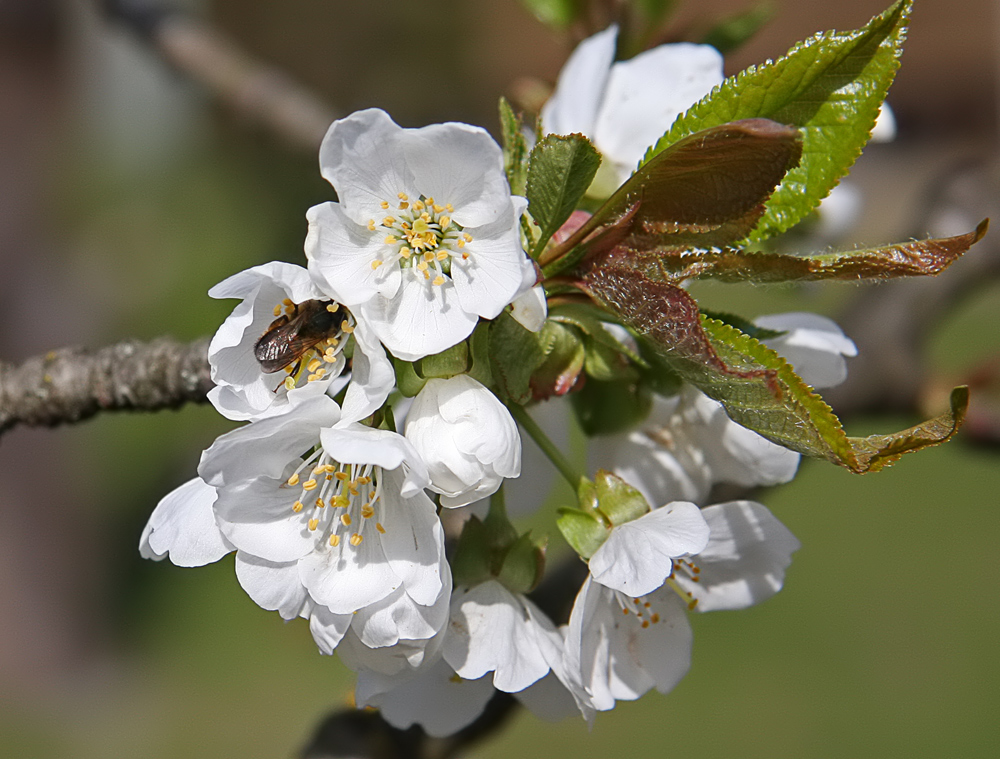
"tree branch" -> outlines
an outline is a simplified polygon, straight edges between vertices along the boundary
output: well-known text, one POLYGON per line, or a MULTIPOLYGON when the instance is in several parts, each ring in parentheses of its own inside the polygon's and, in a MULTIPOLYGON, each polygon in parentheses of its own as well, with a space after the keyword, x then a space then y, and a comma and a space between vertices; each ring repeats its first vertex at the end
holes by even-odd
POLYGON ((208 390, 213 386, 207 357, 208 337, 189 343, 182 343, 170 338, 160 338, 151 342, 127 341, 93 351, 77 347, 64 348, 31 358, 18 365, 0 364, 0 434, 18 425, 50 427, 82 421, 102 411, 151 411, 178 407, 190 402, 206 402, 208 390))
POLYGON ((104 7, 109 17, 123 23, 146 40, 176 69, 207 88, 228 107, 245 118, 261 124, 294 145, 312 151, 317 150, 329 126, 337 117, 336 111, 315 94, 275 67, 253 58, 216 29, 164 4, 141 2, 134 0, 105 0, 104 7))

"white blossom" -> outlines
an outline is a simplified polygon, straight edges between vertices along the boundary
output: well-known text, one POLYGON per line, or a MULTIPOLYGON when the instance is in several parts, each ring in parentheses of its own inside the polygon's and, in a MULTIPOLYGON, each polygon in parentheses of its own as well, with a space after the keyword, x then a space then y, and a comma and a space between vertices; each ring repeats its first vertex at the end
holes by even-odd
MULTIPOLYGON (((692 636, 686 612, 694 608, 703 611, 744 608, 764 600, 780 590, 791 555, 800 546, 796 539, 763 505, 748 500, 710 506, 701 512, 710 530, 702 547, 694 556, 673 558, 671 572, 660 586, 648 592, 631 589, 627 592, 602 584, 591 571, 575 601, 566 635, 566 668, 578 677, 597 711, 613 708, 616 700, 635 700, 653 687, 665 694, 679 682, 690 667, 692 636)), ((633 565, 644 555, 642 543, 634 541, 633 565)))
POLYGON ((485 130, 456 122, 415 129, 402 129, 382 110, 368 109, 333 123, 320 148, 321 171, 337 191, 339 201, 317 205, 308 211, 309 230, 305 246, 310 269, 322 290, 360 315, 393 354, 408 361, 439 352, 467 338, 480 318, 491 319, 534 283, 534 267, 520 246, 519 219, 526 207, 526 199, 511 195, 504 172, 502 151, 485 130))
POLYGON ((490 390, 468 375, 457 375, 449 379, 430 379, 416 396, 407 413, 405 435, 428 465, 431 490, 442 494, 441 503, 447 507, 458 507, 489 496, 497 490, 505 478, 517 477, 520 473, 521 443, 516 425, 509 412, 490 390))
POLYGON ((555 91, 540 113, 546 133, 564 134, 581 133, 590 138, 605 159, 590 193, 599 196, 607 196, 624 182, 637 166, 645 153, 670 127, 677 117, 723 81, 723 58, 712 46, 687 43, 666 44, 644 52, 626 61, 614 62, 618 27, 612 26, 580 43, 568 60, 559 76, 555 91))
MULTIPOLYGON (((330 651, 351 627, 365 646, 389 647, 403 640, 429 640, 446 619, 451 572, 444 557, 444 538, 434 505, 422 490, 427 483, 426 468, 409 443, 398 433, 366 427, 342 417, 336 402, 323 395, 296 403, 287 413, 257 421, 220 437, 203 455, 199 470, 203 483, 193 492, 201 504, 208 501, 207 489, 215 489, 212 517, 227 546, 237 548, 237 576, 247 593, 264 608, 278 611, 284 618, 307 617, 320 649, 330 651)), ((158 528, 151 520, 150 550, 161 555, 165 549, 155 542, 158 528)))
POLYGON ((340 391, 348 378, 340 376, 346 364, 342 351, 353 334, 355 344, 352 378, 345 400, 344 413, 354 419, 364 418, 384 402, 395 381, 392 367, 377 339, 344 308, 331 300, 316 287, 305 268, 281 262, 271 262, 233 275, 211 289, 208 294, 216 298, 242 298, 241 302, 219 328, 209 346, 209 360, 215 386, 209 393, 209 399, 221 414, 232 420, 255 420, 285 412, 292 403, 325 393, 340 391), (280 345, 296 339, 302 347, 294 351, 284 371, 266 371, 255 354, 255 348, 272 326, 284 323, 294 328, 284 335, 280 345))
POLYGON ((766 338, 761 341, 788 361, 803 380, 815 388, 833 387, 843 382, 847 375, 847 365, 844 357, 857 356, 857 349, 854 343, 844 335, 839 326, 830 319, 816 314, 804 312, 789 312, 758 317, 753 321, 757 326, 787 333, 773 338, 766 338))
POLYGON ((597 439, 590 447, 590 463, 593 468, 605 468, 615 472, 639 490, 651 504, 679 500, 705 503, 713 484, 724 482, 745 486, 772 485, 786 482, 794 477, 799 461, 799 455, 732 421, 721 404, 689 385, 684 385, 678 394, 669 398, 654 395, 652 411, 640 427, 624 434, 597 439))

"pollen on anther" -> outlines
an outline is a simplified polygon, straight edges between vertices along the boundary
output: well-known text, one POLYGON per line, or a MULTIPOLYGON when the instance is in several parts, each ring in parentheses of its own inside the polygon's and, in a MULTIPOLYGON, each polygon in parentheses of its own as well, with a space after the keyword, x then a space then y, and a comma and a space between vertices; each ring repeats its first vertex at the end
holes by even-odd
POLYGON ((374 514, 374 508, 370 505, 365 504, 362 508, 361 514, 365 518, 371 518, 374 514))
POLYGON ((445 205, 445 210, 446 210, 450 213, 454 212, 454 208, 452 204, 449 203, 445 205))
POLYGON ((314 531, 318 528, 319 520, 316 518, 311 518, 308 523, 308 528, 310 531, 314 531))
POLYGON ((650 618, 651 622, 655 624, 659 622, 660 621, 660 617, 657 613, 653 613, 650 618))
POLYGON ((408 195, 404 192, 399 192, 397 195, 398 199, 405 201, 408 200, 408 195))
POLYGON ((640 626, 644 629, 648 628, 650 626, 650 622, 647 620, 643 620, 640 626))
POLYGON ((276 317, 280 315, 281 311, 282 310, 280 305, 276 305, 273 310, 273 313, 276 317))
POLYGON ((299 501, 295 501, 293 505, 293 512, 298 513, 302 511, 304 507, 303 503, 299 501))
POLYGON ((377 529, 379 533, 383 534, 386 532, 384 527, 378 522, 376 522, 376 529, 377 529))
POLYGON ((340 536, 336 534, 332 534, 329 539, 329 544, 333 547, 337 547, 340 542, 340 536))
POLYGON ((337 303, 331 303, 326 305, 326 310, 331 313, 336 313, 339 309, 340 305, 337 303))
POLYGON ((432 285, 436 286, 440 286, 445 283, 446 279, 441 275, 439 275, 433 280, 432 285))
POLYGON ((393 216, 386 216, 382 221, 383 226, 390 227, 395 224, 396 220, 393 216))
POLYGON ((354 533, 351 537, 349 541, 352 546, 356 547, 361 544, 363 540, 363 536, 358 533, 354 533))
POLYGON ((370 232, 374 232, 376 229, 376 225, 374 219, 370 219, 367 224, 367 228, 370 232))
POLYGON ((440 250, 436 256, 437 260, 441 261, 445 260, 449 257, 449 253, 445 250, 440 250))
POLYGON ((388 209, 389 205, 388 201, 382 201, 379 206, 383 209, 388 209))
POLYGON ((355 327, 347 324, 342 325, 342 331, 346 334, 350 334, 354 332, 355 327))
POLYGON ((393 235, 387 235, 384 239, 384 244, 391 245, 398 242, 398 238, 393 235))
POLYGON ((438 222, 442 229, 443 229, 450 225, 452 219, 446 215, 439 218, 438 222))
POLYGON ((304 490, 309 491, 314 490, 318 485, 317 481, 311 478, 305 482, 304 482, 302 486, 304 490))
POLYGON ((352 520, 349 514, 345 513, 346 514, 342 514, 340 518, 343 525, 346 526, 351 526, 352 520))
POLYGON ((308 371, 312 372, 316 372, 316 371, 321 365, 321 361, 318 359, 314 359, 309 363, 307 367, 308 371))
POLYGON ((317 498, 315 502, 315 506, 319 508, 324 508, 326 504, 325 503, 322 498, 317 498))
POLYGON ((622 610, 624 615, 628 615, 629 614, 629 610, 628 609, 623 607, 622 610))
POLYGON ((287 481, 288 486, 295 486, 300 481, 300 477, 298 473, 294 473, 287 481))
POLYGON ((340 481, 346 481, 350 478, 345 471, 337 471, 334 476, 340 481))
POLYGON ((383 266, 383 261, 377 259, 372 261, 371 266, 373 270, 375 270, 381 266, 382 264, 383 266))
POLYGON ((287 390, 295 389, 296 383, 293 377, 290 376, 285 379, 283 383, 287 390))

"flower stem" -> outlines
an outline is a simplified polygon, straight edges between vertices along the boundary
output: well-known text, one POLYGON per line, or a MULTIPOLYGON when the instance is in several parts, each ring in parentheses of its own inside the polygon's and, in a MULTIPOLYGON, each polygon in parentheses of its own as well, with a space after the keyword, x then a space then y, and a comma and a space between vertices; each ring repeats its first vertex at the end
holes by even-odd
POLYGON ((521 405, 510 403, 508 407, 512 415, 518 423, 527 433, 576 492, 584 478, 550 439, 521 405))

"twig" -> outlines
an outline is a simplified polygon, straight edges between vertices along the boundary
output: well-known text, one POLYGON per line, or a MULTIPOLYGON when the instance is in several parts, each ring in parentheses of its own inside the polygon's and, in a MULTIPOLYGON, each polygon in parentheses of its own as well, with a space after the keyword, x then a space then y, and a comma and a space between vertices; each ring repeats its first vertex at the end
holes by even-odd
POLYGON ((278 69, 250 56, 219 31, 166 5, 143 3, 127 0, 107 0, 103 5, 110 17, 123 23, 149 41, 172 66, 208 89, 236 113, 263 125, 293 144, 311 151, 316 150, 337 113, 330 105, 278 69))
POLYGON ((151 411, 178 407, 190 402, 204 402, 212 385, 207 357, 208 337, 184 344, 170 338, 160 338, 148 343, 127 341, 92 351, 77 347, 64 348, 31 358, 18 365, 0 364, 0 434, 18 425, 49 427, 82 421, 102 411, 151 411))

